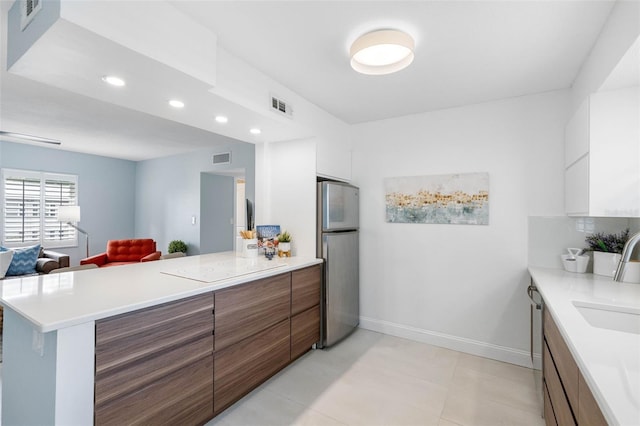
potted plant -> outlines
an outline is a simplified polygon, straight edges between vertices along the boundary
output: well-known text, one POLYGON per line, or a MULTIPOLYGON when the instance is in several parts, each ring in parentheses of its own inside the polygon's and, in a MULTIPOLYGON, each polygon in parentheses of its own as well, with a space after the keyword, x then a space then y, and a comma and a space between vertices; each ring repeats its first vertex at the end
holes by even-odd
POLYGON ((279 257, 291 257, 291 236, 289 232, 285 230, 277 236, 277 241, 278 253, 279 257))
POLYGON ((187 253, 187 244, 180 240, 174 240, 169 243, 168 249, 168 253, 172 253, 181 252, 185 254, 187 253))
POLYGON ((620 260, 622 251, 626 242, 629 238, 629 228, 619 233, 614 233, 608 234, 599 232, 588 236, 586 240, 589 250, 593 251, 594 255, 594 274, 613 277, 617 265, 620 260))

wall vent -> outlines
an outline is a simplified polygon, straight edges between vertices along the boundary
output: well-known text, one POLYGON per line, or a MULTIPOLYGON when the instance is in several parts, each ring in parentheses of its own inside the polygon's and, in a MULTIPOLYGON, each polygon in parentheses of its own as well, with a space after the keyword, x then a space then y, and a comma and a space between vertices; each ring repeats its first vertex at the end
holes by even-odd
POLYGON ((293 109, 290 104, 283 100, 273 95, 271 97, 271 108, 276 111, 287 116, 292 117, 293 109))
POLYGON ((213 164, 216 165, 231 164, 231 152, 226 152, 224 153, 213 154, 213 164))
POLYGON ((21 31, 24 31, 25 29, 30 23, 34 18, 37 13, 42 9, 42 0, 20 0, 21 4, 21 31))

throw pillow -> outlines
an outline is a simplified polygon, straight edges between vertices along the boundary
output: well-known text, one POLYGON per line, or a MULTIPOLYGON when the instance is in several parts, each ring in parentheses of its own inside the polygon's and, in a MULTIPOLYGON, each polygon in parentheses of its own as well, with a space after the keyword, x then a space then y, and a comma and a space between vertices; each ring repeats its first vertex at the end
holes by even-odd
POLYGON ((9 267, 11 263, 14 253, 12 250, 8 250, 3 248, 0 248, 0 279, 4 278, 9 267))
POLYGON ((33 246, 13 249, 14 255, 6 274, 8 276, 16 276, 36 273, 36 264, 38 256, 40 252, 40 244, 33 246))

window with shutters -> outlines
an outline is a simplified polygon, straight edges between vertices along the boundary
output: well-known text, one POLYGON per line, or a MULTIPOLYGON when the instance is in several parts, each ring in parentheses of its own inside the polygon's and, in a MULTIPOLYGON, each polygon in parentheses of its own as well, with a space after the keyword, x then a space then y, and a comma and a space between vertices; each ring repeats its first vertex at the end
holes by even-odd
POLYGON ((2 244, 9 247, 32 245, 38 243, 47 248, 56 248, 77 246, 78 242, 76 229, 57 220, 58 206, 77 205, 77 176, 20 170, 2 169, 2 201, 3 215, 2 226, 2 244))

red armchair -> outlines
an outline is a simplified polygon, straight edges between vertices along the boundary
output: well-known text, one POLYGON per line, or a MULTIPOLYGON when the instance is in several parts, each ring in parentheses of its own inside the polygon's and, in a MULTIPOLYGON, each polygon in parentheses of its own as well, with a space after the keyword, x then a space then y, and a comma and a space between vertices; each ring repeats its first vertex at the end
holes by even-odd
POLYGON ((116 266, 121 265, 143 262, 156 260, 160 260, 161 252, 156 250, 156 242, 151 239, 130 239, 128 240, 109 240, 107 243, 107 248, 106 252, 83 259, 79 262, 82 265, 93 263, 100 267, 116 266))

